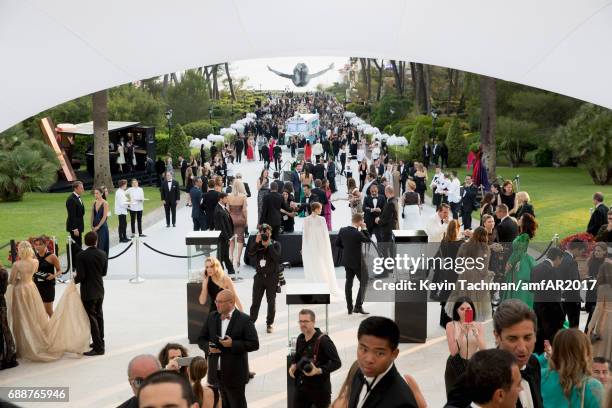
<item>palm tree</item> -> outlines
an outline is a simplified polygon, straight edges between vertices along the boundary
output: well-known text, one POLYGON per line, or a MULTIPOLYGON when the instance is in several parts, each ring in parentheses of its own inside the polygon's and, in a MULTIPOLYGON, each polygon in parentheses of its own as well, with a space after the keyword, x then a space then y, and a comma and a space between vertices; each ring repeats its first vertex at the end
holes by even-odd
POLYGON ((94 146, 94 186, 106 186, 111 192, 113 189, 113 183, 110 169, 109 150, 108 119, 108 92, 106 89, 92 94, 93 110, 94 146))

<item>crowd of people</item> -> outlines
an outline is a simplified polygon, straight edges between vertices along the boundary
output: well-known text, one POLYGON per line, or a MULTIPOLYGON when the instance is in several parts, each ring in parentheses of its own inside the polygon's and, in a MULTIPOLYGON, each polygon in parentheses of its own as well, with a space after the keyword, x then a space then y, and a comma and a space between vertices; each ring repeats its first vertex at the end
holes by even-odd
MULTIPOLYGON (((539 264, 528 249, 538 230, 535 210, 527 191, 516 191, 513 181, 505 180, 485 188, 468 175, 461 185, 456 171, 446 169, 444 144, 424 145, 420 161, 393 160, 384 141, 370 140, 345 120, 341 104, 325 94, 272 96, 256 113, 258 119, 222 148, 201 149, 199 157, 179 158, 181 184, 176 180, 171 158, 157 172, 167 228, 176 226, 176 207, 185 188, 194 230, 220 230, 217 257, 206 258, 199 303, 211 306, 197 343, 205 356, 188 357, 186 347, 169 343, 158 356, 138 355, 128 364, 128 380, 135 395, 121 406, 246 406, 245 387, 254 374, 249 370, 248 353, 260 348, 256 325, 264 293, 267 301, 266 332, 273 333, 277 293, 283 282, 280 235, 295 232, 297 218, 302 218, 302 255, 306 280, 326 283, 333 297, 345 299, 348 313, 370 314, 363 309, 369 277, 362 266, 362 248, 374 243, 381 256, 393 256, 393 229, 425 229, 429 242, 438 244, 437 258, 484 258, 487 263, 465 268, 462 274, 435 267, 430 272, 433 283, 480 282, 551 282, 557 279, 592 282, 584 299, 588 319, 581 331, 579 325, 583 300, 579 288, 528 291, 523 289, 497 291, 456 288, 432 291, 429 296, 440 303, 440 324, 446 331, 449 353, 444 378, 449 407, 579 407, 604 407, 605 393, 611 393, 610 362, 612 355, 612 262, 609 258, 612 216, 600 192, 593 195, 594 209, 586 229, 598 242, 589 253, 586 275, 581 276, 576 258, 587 252, 587 243, 575 238, 563 250, 550 246, 539 264), (287 136, 283 123, 298 110, 320 114, 320 130, 312 142, 299 135, 287 136), (256 262, 249 313, 234 286, 244 252, 256 262), (257 209, 246 206, 252 191, 237 169, 244 151, 247 160, 260 160, 263 165, 256 182, 257 209), (347 277, 344 292, 338 288, 329 235, 336 225, 343 225, 335 242, 347 277), (249 210, 257 213, 255 244, 246 249, 249 210), (483 322, 493 318, 495 346, 487 344, 483 322), (335 206, 350 206, 351 219, 333 220, 335 206), (435 214, 425 217, 426 193, 430 188, 435 214), (293 157, 283 164, 283 145, 293 157), (360 283, 353 303, 353 281, 360 283), (430 180, 428 168, 432 163, 435 170, 430 180)), ((72 257, 76 280, 68 286, 54 311, 55 280, 63 274, 58 260, 43 238, 19 244, 19 259, 9 273, 0 271, 0 296, 9 289, 10 309, 4 308, 4 295, 0 299, 2 369, 17 365, 16 355, 36 361, 51 361, 69 352, 93 356, 104 354, 103 281, 107 268, 109 243, 107 190, 95 189, 89 232, 85 233, 82 183, 76 182, 66 204, 68 214, 66 228, 75 243, 72 257), (13 318, 12 335, 6 316, 13 318), (74 283, 81 284, 80 296, 74 283)), ((341 388, 333 392, 329 375, 343 365, 332 339, 316 327, 316 315, 306 308, 298 313, 300 331, 288 375, 294 379, 296 407, 423 407, 427 404, 413 376, 398 373, 393 361, 398 357, 399 327, 388 318, 367 316, 360 324, 357 337, 357 355, 341 388)), ((119 242, 127 242, 127 216, 130 212, 132 232, 141 235, 144 195, 136 180, 121 180, 115 193, 114 213, 119 217, 119 242)), ((384 280, 389 270, 372 277, 384 280)))

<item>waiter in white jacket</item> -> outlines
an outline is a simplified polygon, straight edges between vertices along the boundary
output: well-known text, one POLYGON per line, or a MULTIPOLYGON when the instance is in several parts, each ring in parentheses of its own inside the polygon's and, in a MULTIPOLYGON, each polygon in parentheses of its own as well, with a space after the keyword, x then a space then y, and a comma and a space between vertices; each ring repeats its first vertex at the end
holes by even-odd
POLYGON ((448 228, 448 225, 451 219, 450 214, 450 207, 447 203, 442 203, 437 207, 437 211, 427 222, 425 228, 428 238, 428 242, 441 242, 448 228))
POLYGON ((130 242, 130 241, 127 237, 127 221, 128 201, 126 195, 127 184, 127 180, 121 179, 119 182, 119 187, 115 193, 115 213, 118 217, 119 223, 118 231, 119 235, 119 239, 121 243, 130 242))
POLYGON ((142 232, 142 217, 144 206, 144 190, 140 187, 137 179, 131 179, 131 187, 127 191, 127 195, 129 196, 130 200, 129 208, 131 225, 131 233, 133 238, 135 235, 135 225, 137 221, 138 233, 139 237, 146 237, 142 232))

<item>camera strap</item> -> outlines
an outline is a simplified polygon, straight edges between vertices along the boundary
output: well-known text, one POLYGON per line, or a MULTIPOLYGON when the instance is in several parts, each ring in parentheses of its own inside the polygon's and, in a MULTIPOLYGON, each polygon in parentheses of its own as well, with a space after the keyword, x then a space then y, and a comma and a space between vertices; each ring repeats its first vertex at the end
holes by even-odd
POLYGON ((314 348, 313 351, 313 362, 315 366, 317 366, 318 360, 318 356, 320 345, 322 338, 322 337, 326 336, 324 334, 320 334, 315 342, 314 348))

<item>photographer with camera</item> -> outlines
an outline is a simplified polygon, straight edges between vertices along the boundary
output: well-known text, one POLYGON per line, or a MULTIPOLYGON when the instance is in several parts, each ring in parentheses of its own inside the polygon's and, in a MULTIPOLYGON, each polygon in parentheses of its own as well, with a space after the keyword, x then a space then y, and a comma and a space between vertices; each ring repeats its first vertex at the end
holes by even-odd
POLYGON ((335 346, 330 338, 315 327, 315 315, 313 311, 308 309, 304 309, 299 312, 299 323, 302 333, 298 336, 296 344, 296 351, 293 357, 293 362, 289 370, 289 375, 296 380, 296 391, 294 397, 294 408, 309 408, 313 405, 318 408, 324 408, 329 406, 331 402, 331 388, 330 373, 341 367, 341 362, 335 346))
POLYGON ((262 299, 265 291, 267 303, 267 314, 266 319, 267 333, 272 333, 275 314, 275 304, 277 289, 279 281, 280 264, 280 257, 281 249, 280 244, 272 239, 272 227, 267 224, 262 224, 256 237, 255 244, 248 251, 249 256, 255 260, 256 273, 254 277, 252 296, 252 304, 250 310, 250 318, 254 324, 257 319, 262 299))

